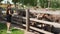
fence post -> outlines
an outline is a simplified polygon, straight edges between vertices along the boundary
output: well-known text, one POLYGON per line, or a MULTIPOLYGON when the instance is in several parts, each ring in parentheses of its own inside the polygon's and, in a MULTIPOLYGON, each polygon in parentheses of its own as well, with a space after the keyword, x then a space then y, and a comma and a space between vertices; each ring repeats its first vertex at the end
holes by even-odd
POLYGON ((29 25, 30 27, 29 22, 29 8, 26 12, 26 31, 29 31, 29 25))

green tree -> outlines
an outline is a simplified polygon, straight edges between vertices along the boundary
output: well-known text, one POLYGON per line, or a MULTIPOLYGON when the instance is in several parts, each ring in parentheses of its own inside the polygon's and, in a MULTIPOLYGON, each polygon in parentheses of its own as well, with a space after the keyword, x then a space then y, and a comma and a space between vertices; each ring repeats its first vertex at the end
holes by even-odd
POLYGON ((20 0, 13 0, 12 1, 15 5, 16 8, 16 3, 20 2, 20 0))
MULTIPOLYGON (((51 1, 45 0, 39 0, 39 3, 42 8, 48 8, 48 6, 51 8, 59 8, 60 6, 60 0, 49 0, 51 1), (50 1, 50 6, 49 4, 50 1)), ((23 4, 24 5, 35 6, 37 5, 37 0, 12 0, 14 3, 15 4, 18 2, 23 4)))
POLYGON ((2 1, 4 0, 0 0, 0 2, 2 1))
POLYGON ((43 8, 47 8, 48 6, 48 0, 40 0, 40 6, 43 8))
POLYGON ((23 0, 23 4, 26 5, 30 4, 28 5, 32 6, 36 6, 37 2, 37 0, 23 0))
POLYGON ((4 0, 0 0, 0 4, 1 2, 2 1, 4 0))
POLYGON ((60 8, 60 1, 58 0, 57 1, 53 0, 52 2, 51 0, 51 6, 49 7, 54 8, 60 8))
POLYGON ((51 8, 60 8, 60 0, 49 0, 51 1, 47 0, 40 0, 40 6, 43 8, 48 8, 48 6, 51 8), (49 3, 50 1, 50 5, 49 3))

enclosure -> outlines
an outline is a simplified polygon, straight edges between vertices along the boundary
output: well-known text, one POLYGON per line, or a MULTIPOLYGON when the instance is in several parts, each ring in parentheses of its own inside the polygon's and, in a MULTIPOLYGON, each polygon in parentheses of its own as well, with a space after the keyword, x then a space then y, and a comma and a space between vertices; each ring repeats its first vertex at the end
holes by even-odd
MULTIPOLYGON (((60 34, 60 0, 28 0, 30 1, 26 0, 12 0, 13 3, 15 3, 11 5, 13 6, 12 9, 14 13, 13 12, 11 19, 12 17, 11 22, 12 22, 11 25, 11 29, 12 33, 11 34, 60 34), (29 32, 30 33, 28 33, 28 32, 29 32)), ((7 31, 6 20, 6 8, 9 3, 9 2, 8 0, 6 5, 5 3, 6 7, 1 6, 4 4, 0 4, 0 33, 3 34, 7 34, 6 31, 7 31)))

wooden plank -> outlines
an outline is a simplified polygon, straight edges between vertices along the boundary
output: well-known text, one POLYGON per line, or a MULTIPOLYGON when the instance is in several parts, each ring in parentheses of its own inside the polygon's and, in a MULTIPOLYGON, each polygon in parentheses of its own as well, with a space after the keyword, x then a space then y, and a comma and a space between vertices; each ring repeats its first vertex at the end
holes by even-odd
MULTIPOLYGON (((41 29, 40 29, 30 26, 31 29, 41 32, 45 34, 55 34, 47 31, 45 31, 41 29)), ((18 22, 14 21, 12 22, 19 24, 18 22)), ((25 23, 24 25, 23 23, 22 25, 26 27, 25 23)))
MULTIPOLYGON (((30 26, 31 29, 41 32, 45 34, 55 34, 47 31, 42 30, 44 29, 40 29, 30 26)), ((23 26, 26 26, 24 23, 23 26)))
MULTIPOLYGON (((60 23, 54 22, 45 21, 36 19, 34 18, 30 18, 31 21, 33 21, 46 24, 52 25, 57 28, 60 28, 60 23)), ((24 19, 26 19, 26 17, 21 17, 24 19)), ((19 15, 18 17, 20 17, 19 15)))
MULTIPOLYGON (((34 21, 46 24, 52 25, 56 27, 59 27, 60 29, 60 24, 55 22, 51 22, 40 20, 34 18, 30 18, 31 21, 34 21)), ((26 19, 26 17, 21 17, 24 19, 26 19)))
MULTIPOLYGON (((30 18, 31 21, 33 21, 46 24, 53 25, 55 27, 60 28, 60 24, 55 22, 51 22, 40 20, 34 18, 30 18)), ((23 17, 21 18, 25 19, 27 18, 23 17)))

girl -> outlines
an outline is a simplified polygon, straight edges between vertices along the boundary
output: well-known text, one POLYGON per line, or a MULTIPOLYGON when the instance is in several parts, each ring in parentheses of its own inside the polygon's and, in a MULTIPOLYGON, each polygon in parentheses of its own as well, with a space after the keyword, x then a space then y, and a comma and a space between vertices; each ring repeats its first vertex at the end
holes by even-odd
POLYGON ((10 33, 10 30, 9 30, 11 23, 11 19, 12 15, 11 10, 11 4, 7 6, 6 16, 7 20, 7 33, 10 33))

